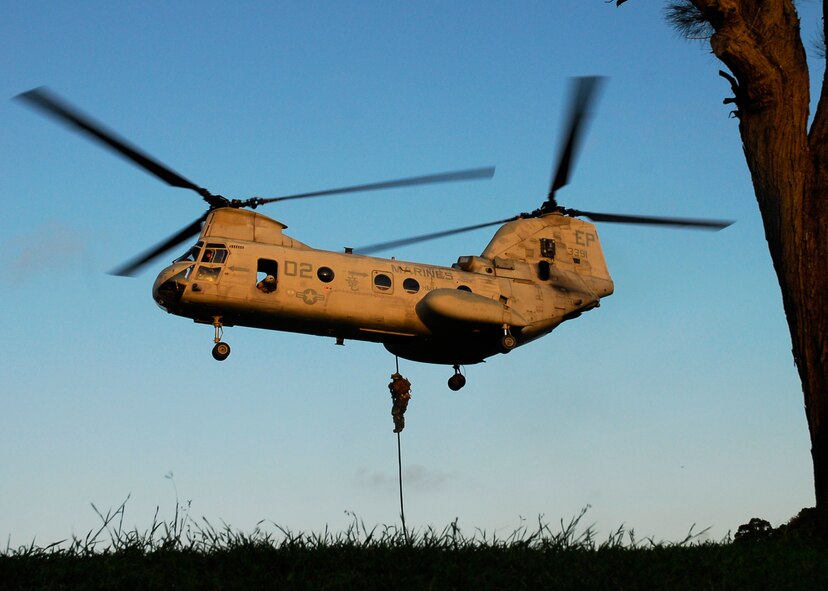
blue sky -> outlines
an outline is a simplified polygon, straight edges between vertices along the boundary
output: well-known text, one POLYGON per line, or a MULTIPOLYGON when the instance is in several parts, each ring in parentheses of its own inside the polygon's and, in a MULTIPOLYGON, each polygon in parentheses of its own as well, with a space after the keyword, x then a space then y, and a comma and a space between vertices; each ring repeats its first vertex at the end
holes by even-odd
MULTIPOLYGON (((195 182, 230 197, 271 196, 477 166, 497 165, 494 180, 282 203, 262 211, 288 225, 287 233, 311 246, 334 250, 507 217, 535 207, 544 199, 558 143, 569 76, 598 74, 609 76, 569 186, 557 195, 565 205, 597 211, 734 219, 739 223, 717 234, 604 224, 597 226, 617 292, 600 307, 524 348, 467 369, 468 386, 457 394, 446 389, 450 368, 400 362, 414 389, 402 440, 408 524, 441 528, 457 517, 461 528, 509 534, 526 519, 568 520, 590 505, 585 521, 604 535, 623 524, 642 535, 679 541, 694 524, 718 539, 756 515, 779 524, 813 502, 807 428, 785 320, 734 118, 722 102, 730 87, 717 73, 721 66, 703 45, 682 40, 662 21, 663 2, 630 1, 619 9, 601 0, 556 2, 273 2, 153 2, 7 3, 0 27, 0 87, 5 97, 45 84, 195 182)), ((211 359, 212 328, 162 313, 149 296, 154 276, 175 254, 168 255, 135 280, 109 276, 106 271, 186 225, 204 211, 197 196, 164 184, 11 100, 1 105, 0 245, 7 264, 0 285, 5 311, 0 378, 0 540, 49 543, 98 526, 91 504, 113 509, 129 495, 127 523, 146 529, 155 511, 171 519, 176 499, 192 502, 191 513, 248 532, 262 519, 296 530, 344 529, 353 511, 368 524, 397 522, 396 447, 387 386, 395 359, 378 345, 234 328, 224 333, 234 352, 224 364, 211 359)), ((461 255, 480 254, 492 233, 488 229, 387 253, 403 259, 448 265, 461 255)), ((809 44, 819 23, 819 2, 802 2, 803 33, 809 44)))

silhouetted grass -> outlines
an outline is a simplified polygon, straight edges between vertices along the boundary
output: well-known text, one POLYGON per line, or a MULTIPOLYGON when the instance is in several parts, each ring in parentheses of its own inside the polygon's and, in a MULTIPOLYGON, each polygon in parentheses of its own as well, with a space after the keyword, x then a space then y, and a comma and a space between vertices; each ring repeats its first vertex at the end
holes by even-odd
POLYGON ((101 527, 82 538, 75 537, 43 547, 33 544, 0 552, 0 589, 504 589, 828 589, 828 544, 796 537, 768 538, 735 543, 729 538, 719 542, 703 542, 691 531, 683 541, 671 543, 636 539, 633 531, 620 528, 599 542, 593 528, 579 526, 585 513, 553 528, 541 517, 533 527, 524 525, 503 538, 478 530, 465 535, 456 520, 441 530, 429 528, 406 532, 395 526, 368 527, 354 515, 344 532, 300 533, 263 521, 249 534, 189 517, 189 507, 180 508, 171 523, 158 520, 158 513, 147 531, 123 528, 125 504, 101 516, 101 527))

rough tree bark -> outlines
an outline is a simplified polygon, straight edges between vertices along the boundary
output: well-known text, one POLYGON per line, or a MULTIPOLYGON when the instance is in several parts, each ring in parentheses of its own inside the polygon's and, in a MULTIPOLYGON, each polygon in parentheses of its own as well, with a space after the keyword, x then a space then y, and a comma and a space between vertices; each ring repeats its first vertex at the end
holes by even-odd
MULTIPOLYGON (((824 78, 816 113, 809 132, 809 74, 797 11, 792 0, 684 0, 672 3, 684 10, 697 10, 699 17, 711 25, 710 47, 732 74, 722 73, 731 83, 735 96, 727 101, 735 104, 745 157, 750 171, 770 253, 780 286, 791 337, 793 357, 801 380, 811 443, 818 531, 828 538, 828 87, 824 78)), ((828 0, 823 0, 823 16, 828 8, 828 0)))

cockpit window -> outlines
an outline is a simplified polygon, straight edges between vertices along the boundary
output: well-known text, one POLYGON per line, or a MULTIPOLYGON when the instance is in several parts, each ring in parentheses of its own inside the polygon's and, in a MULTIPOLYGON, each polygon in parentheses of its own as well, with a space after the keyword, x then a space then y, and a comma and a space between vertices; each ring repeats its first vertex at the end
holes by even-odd
POLYGON ((208 243, 205 248, 202 257, 202 263, 219 264, 224 263, 227 257, 227 250, 223 244, 210 244, 208 243))
POLYGON ((221 267, 212 267, 201 265, 198 269, 196 279, 201 280, 212 282, 217 282, 221 271, 221 267))
POLYGON ((175 259, 172 263, 176 263, 186 261, 196 261, 201 251, 202 243, 198 242, 195 246, 191 247, 185 254, 175 259))
POLYGON ((202 252, 201 257, 201 263, 198 268, 195 279, 213 282, 218 281, 222 268, 222 264, 226 261, 228 254, 227 248, 223 244, 207 243, 202 252))
POLYGON ((168 306, 176 304, 180 301, 181 297, 185 290, 194 266, 190 265, 176 274, 172 277, 168 278, 154 290, 153 295, 156 302, 163 308, 168 309, 168 306))

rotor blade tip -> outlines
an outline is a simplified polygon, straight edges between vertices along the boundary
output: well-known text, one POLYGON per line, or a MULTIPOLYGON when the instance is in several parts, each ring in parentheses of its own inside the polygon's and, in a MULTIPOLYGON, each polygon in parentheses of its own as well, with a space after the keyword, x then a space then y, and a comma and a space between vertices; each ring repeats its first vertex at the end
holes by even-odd
POLYGON ((117 267, 117 268, 106 271, 108 275, 120 277, 133 278, 136 276, 136 271, 133 269, 121 267, 117 267))

